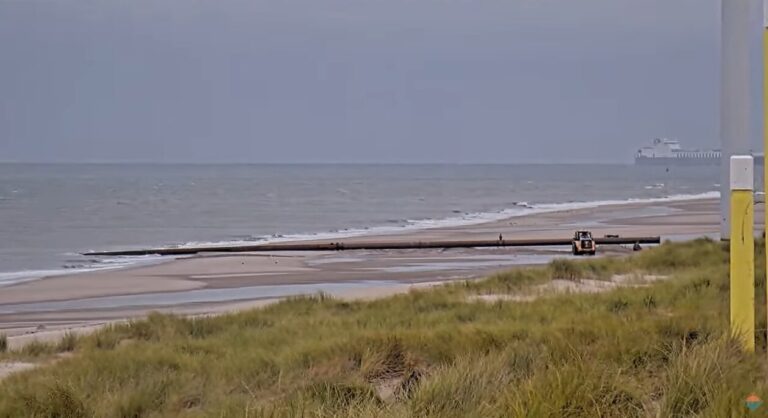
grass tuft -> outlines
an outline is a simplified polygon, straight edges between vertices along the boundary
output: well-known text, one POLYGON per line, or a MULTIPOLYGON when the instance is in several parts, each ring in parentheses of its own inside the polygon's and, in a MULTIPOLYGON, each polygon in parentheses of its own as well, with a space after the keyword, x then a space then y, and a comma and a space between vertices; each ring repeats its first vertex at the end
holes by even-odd
POLYGON ((26 395, 24 399, 24 416, 59 417, 64 417, 73 418, 90 416, 91 414, 81 396, 77 393, 77 389, 57 381, 54 385, 40 387, 37 393, 26 395))
POLYGON ((53 354, 57 351, 55 346, 38 340, 34 340, 24 346, 20 351, 23 356, 32 357, 38 357, 45 356, 53 354))
POLYGON ((63 337, 58 343, 57 346, 56 351, 61 352, 70 352, 74 351, 77 345, 78 337, 72 332, 67 332, 63 337))

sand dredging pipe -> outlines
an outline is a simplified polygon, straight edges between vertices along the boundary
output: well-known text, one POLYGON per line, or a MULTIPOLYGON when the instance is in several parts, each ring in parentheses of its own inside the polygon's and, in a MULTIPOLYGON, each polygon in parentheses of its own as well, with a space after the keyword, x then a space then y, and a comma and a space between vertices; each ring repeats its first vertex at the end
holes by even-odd
MULTIPOLYGON (((272 244, 229 246, 166 248, 94 252, 84 253, 85 256, 119 256, 174 255, 192 255, 202 253, 274 252, 285 251, 291 252, 312 251, 374 250, 432 249, 471 248, 509 247, 570 246, 573 241, 569 239, 521 239, 517 240, 435 241, 397 242, 374 241, 368 242, 351 242, 272 244)), ((618 237, 594 238, 596 245, 623 245, 646 244, 660 244, 660 237, 618 237)))

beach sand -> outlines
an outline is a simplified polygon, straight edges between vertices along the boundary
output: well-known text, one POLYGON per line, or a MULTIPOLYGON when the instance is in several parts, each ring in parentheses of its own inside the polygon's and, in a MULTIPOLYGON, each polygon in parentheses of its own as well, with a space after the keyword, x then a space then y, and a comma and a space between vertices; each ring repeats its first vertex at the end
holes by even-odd
MULTIPOLYGON (((154 265, 47 278, 0 288, 0 330, 10 336, 12 348, 35 338, 55 338, 68 329, 89 332, 107 322, 145 316, 150 311, 171 312, 188 315, 213 314, 263 306, 290 294, 313 293, 322 290, 335 296, 359 299, 384 296, 407 291, 417 284, 480 277, 516 266, 543 264, 556 257, 568 257, 570 248, 491 248, 486 249, 370 251, 218 255, 194 256, 154 265)), ((532 215, 475 225, 413 231, 390 235, 357 237, 342 240, 348 242, 367 240, 394 241, 496 239, 500 233, 507 239, 550 238, 569 238, 575 229, 589 229, 598 237, 610 234, 625 236, 661 236, 665 239, 688 239, 701 236, 718 237, 719 227, 718 200, 703 200, 657 203, 634 203, 532 215)), ((630 248, 606 247, 599 249, 603 253, 632 253, 630 248)), ((762 220, 762 210, 755 219, 762 220)))

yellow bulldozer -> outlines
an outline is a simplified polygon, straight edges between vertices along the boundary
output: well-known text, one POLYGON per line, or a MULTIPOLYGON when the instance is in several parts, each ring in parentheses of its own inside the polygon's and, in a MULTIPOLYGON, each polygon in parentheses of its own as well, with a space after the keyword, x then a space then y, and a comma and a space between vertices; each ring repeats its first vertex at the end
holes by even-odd
POLYGON ((573 255, 595 255, 596 251, 596 245, 594 240, 590 231, 576 231, 573 238, 572 243, 572 251, 573 255))

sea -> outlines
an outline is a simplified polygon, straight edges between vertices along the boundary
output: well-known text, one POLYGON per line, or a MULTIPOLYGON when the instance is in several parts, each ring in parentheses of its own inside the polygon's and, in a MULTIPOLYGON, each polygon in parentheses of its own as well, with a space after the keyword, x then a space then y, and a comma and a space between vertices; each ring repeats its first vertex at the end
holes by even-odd
POLYGON ((256 243, 394 233, 410 230, 472 224, 535 213, 629 202, 679 200, 718 196, 719 170, 715 167, 645 167, 630 165, 587 164, 579 165, 264 165, 57 164, 0 164, 0 286, 66 273, 117 268, 157 261, 157 257, 88 258, 79 254, 89 251, 202 245, 256 243))

